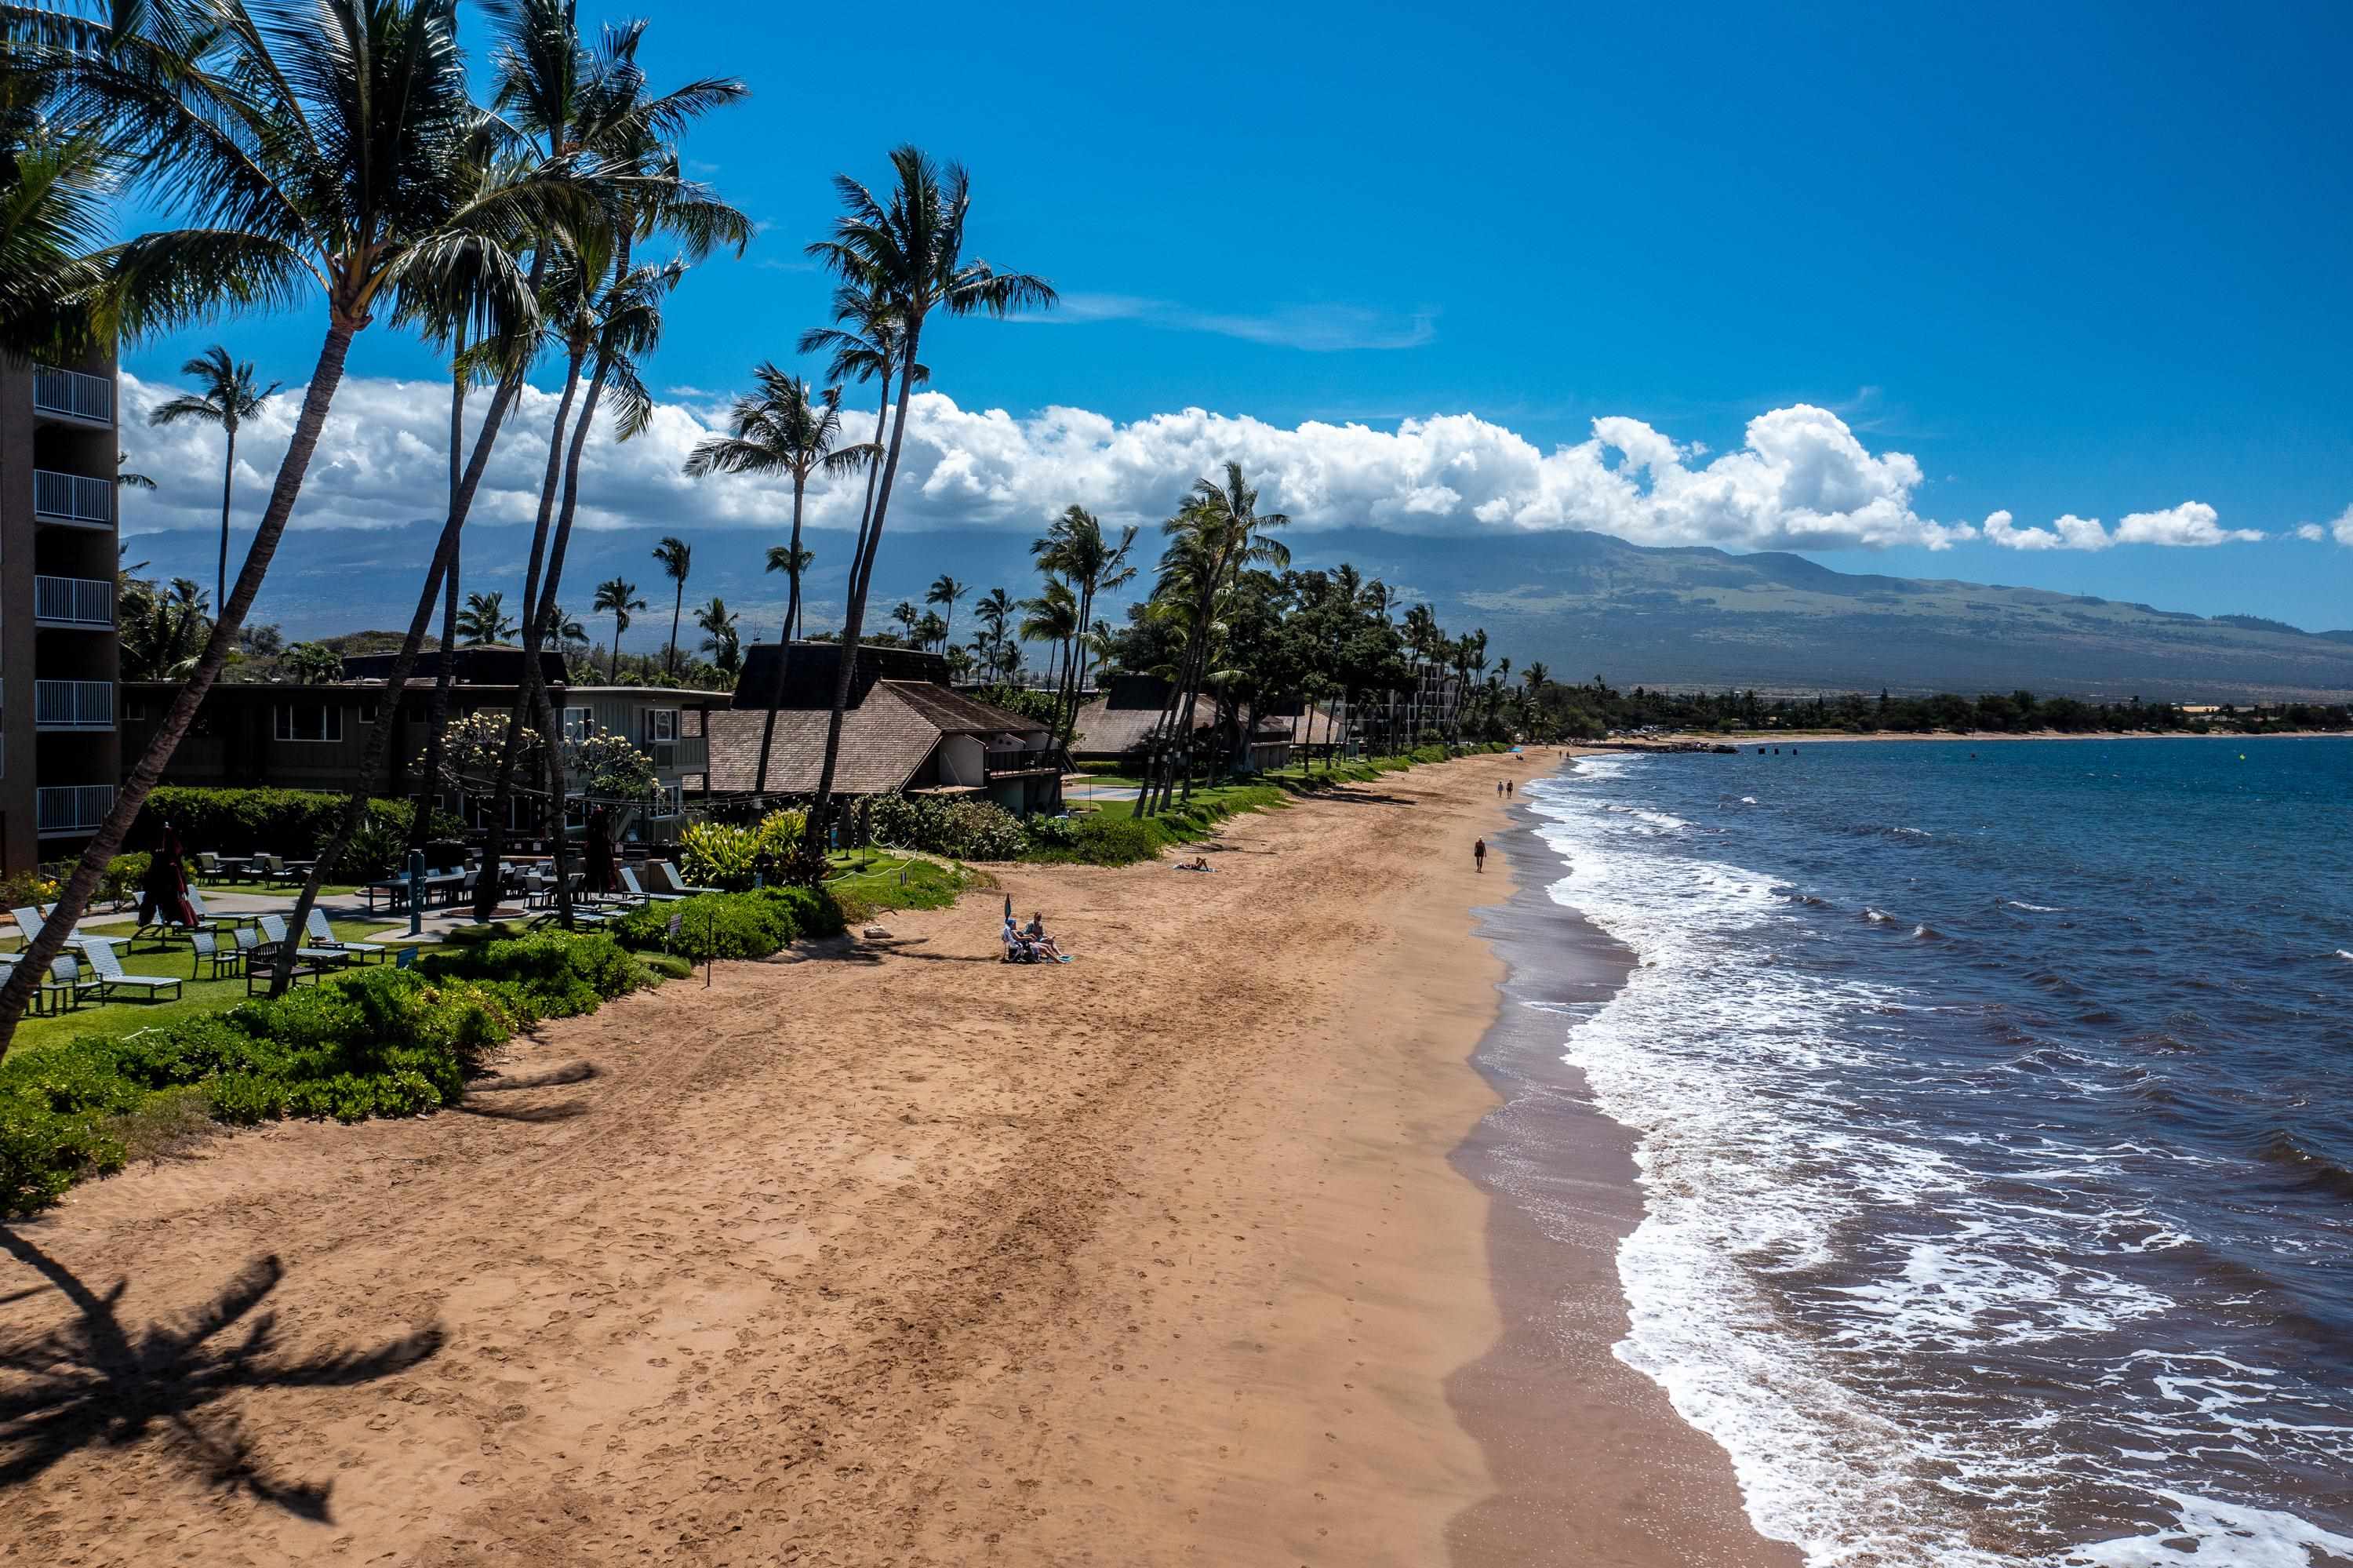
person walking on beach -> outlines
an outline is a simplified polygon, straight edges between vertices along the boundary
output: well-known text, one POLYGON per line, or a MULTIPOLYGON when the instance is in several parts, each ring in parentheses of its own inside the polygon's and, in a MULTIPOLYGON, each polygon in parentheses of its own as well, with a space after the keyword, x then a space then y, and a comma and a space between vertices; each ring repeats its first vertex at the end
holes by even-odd
POLYGON ((1475 840, 1473 849, 1474 863, 1478 871, 1483 874, 1483 864, 1487 852, 1487 848, 1482 838, 1475 840))
POLYGON ((1514 797, 1514 781, 1505 780, 1504 791, 1507 799, 1514 797))

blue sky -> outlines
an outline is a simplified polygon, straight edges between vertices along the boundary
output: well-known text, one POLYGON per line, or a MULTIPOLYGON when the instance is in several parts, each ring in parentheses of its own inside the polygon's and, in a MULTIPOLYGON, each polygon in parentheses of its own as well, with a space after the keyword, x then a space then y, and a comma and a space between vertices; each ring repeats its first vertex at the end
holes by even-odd
MULTIPOLYGON (((2003 511, 2021 528, 2210 504, 2224 527, 2274 536, 2207 548, 2002 549, 1982 538, 1862 549, 1836 535, 1807 552, 1840 568, 2024 583, 2325 627, 2353 625, 2353 547, 2278 536, 2353 509, 2353 145, 2343 114, 2353 6, 1715 9, 1289 6, 1022 7, 984 37, 966 9, 911 5, 887 54, 847 61, 843 28, 788 9, 671 3, 656 13, 644 57, 658 84, 696 74, 740 74, 754 95, 689 141, 689 160, 764 227, 750 257, 702 268, 677 294, 652 382, 702 409, 820 315, 827 286, 799 255, 830 218, 836 169, 880 179, 887 145, 908 139, 973 168, 977 252, 1049 276, 1070 301, 1052 323, 955 323, 927 342, 938 387, 965 413, 1082 408, 1118 425, 1196 408, 1277 428, 1473 415, 1544 451, 1588 440, 1597 417, 1642 422, 1683 446, 1691 471, 1741 447, 1751 418, 1803 404, 1834 413, 1874 461, 1908 453, 1918 475, 1877 473, 1916 518, 1975 525, 2003 511)), ((316 350, 308 316, 208 328, 127 354, 125 368, 153 383, 216 336, 297 385, 316 350)), ((440 369, 418 345, 376 328, 353 355, 358 377, 438 379, 440 369)))

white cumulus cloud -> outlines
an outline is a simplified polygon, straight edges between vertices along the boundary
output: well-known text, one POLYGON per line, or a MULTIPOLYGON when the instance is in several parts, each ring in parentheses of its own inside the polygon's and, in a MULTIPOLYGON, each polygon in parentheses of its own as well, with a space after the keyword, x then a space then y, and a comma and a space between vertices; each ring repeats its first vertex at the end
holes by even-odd
POLYGON ((2029 551, 2063 550, 2100 551, 2116 545, 2139 544, 2178 547, 2211 546, 2228 543, 2259 541, 2266 536, 2259 530, 2221 528, 2215 508, 2193 500, 2163 511, 2134 514, 2125 516, 2112 533, 2098 519, 2064 514, 2047 526, 2016 526, 2010 512, 1997 512, 1988 518, 1982 528, 1983 537, 2000 547, 2029 551))
POLYGON ((2295 537, 2309 542, 2325 542, 2328 536, 2328 531, 2319 524, 2307 523, 2298 525, 2295 531, 2295 537))
MULTIPOLYGON (((2262 535, 2221 528, 2213 509, 2198 502, 2126 517, 2112 534, 2094 520, 2063 515, 2048 527, 2018 527, 2006 511, 1978 525, 1924 516, 1915 502, 1925 477, 1910 454, 1871 450, 1838 414, 1806 404, 1773 409, 1749 419, 1738 448, 1716 454, 1628 416, 1595 418, 1588 440, 1545 449, 1507 427, 1467 412, 1405 419, 1391 428, 1311 420, 1293 427, 1192 408, 1124 423, 1085 409, 1054 406, 1020 417, 925 391, 913 402, 892 523, 901 528, 983 525, 1031 531, 1076 501, 1115 523, 1152 523, 1170 514, 1195 479, 1236 460, 1261 487, 1262 507, 1289 514, 1299 529, 1366 524, 1417 534, 1489 534, 1583 528, 1647 544, 1759 549, 1909 546, 1937 549, 1980 537, 2014 549, 2101 549, 2112 544, 2209 545, 2262 535)), ((448 388, 436 383, 354 376, 341 387, 294 518, 295 528, 385 526, 441 516, 447 499, 448 388)), ((690 481, 681 471, 690 450, 712 432, 722 412, 701 389, 676 387, 636 440, 591 440, 585 450, 580 526, 776 527, 790 510, 785 483, 738 477, 690 481)), ((128 530, 213 526, 218 518, 220 436, 193 426, 146 429, 143 414, 174 390, 125 373, 122 384, 130 465, 157 480, 158 491, 124 494, 128 530)), ((528 524, 535 516, 554 394, 530 388, 511 415, 473 512, 481 524, 528 524)), ((256 516, 288 440, 300 389, 277 395, 240 435, 237 477, 239 521, 256 516)), ((862 483, 813 483, 807 520, 819 529, 854 526, 862 483)), ((872 432, 871 405, 846 415, 853 440, 872 432)), ((2353 508, 2335 527, 2353 543, 2353 508)))
MULTIPOLYGON (((1646 544, 1718 545, 1740 548, 1919 545, 1936 549, 1977 535, 1969 523, 1940 524, 1914 509, 1922 470, 1909 454, 1870 451, 1835 413, 1799 404, 1752 418, 1740 449, 1715 456, 1629 417, 1595 419, 1589 440, 1546 450, 1503 425, 1466 413, 1403 420, 1393 429, 1312 421, 1290 427, 1192 408, 1124 423, 1084 409, 1051 407, 1028 416, 965 408, 935 391, 914 400, 892 522, 903 527, 988 524, 1033 529, 1075 500, 1118 522, 1152 522, 1170 513, 1195 479, 1236 460, 1261 487, 1262 503, 1306 528, 1368 524, 1418 534, 1590 528, 1646 544)), ((439 514, 446 502, 448 388, 432 383, 353 377, 340 389, 294 521, 297 527, 377 527, 439 514)), ((584 465, 581 524, 774 525, 789 505, 783 484, 739 478, 691 482, 680 471, 690 450, 712 431, 716 411, 700 399, 660 402, 649 429, 633 442, 590 441, 584 465)), ((209 525, 217 516, 219 435, 184 427, 138 432, 129 442, 132 465, 159 481, 158 492, 126 496, 125 522, 132 530, 209 525)), ((485 524, 529 522, 534 514, 554 396, 532 389, 520 400, 487 474, 474 515, 485 524)), ((239 517, 257 511, 290 433, 300 391, 280 394, 241 435, 238 454, 239 517)), ((818 528, 853 524, 860 487, 821 483, 812 486, 808 519, 818 528)), ((124 405, 133 429, 172 389, 124 375, 124 405)), ((854 434, 871 433, 871 411, 850 411, 854 434)))

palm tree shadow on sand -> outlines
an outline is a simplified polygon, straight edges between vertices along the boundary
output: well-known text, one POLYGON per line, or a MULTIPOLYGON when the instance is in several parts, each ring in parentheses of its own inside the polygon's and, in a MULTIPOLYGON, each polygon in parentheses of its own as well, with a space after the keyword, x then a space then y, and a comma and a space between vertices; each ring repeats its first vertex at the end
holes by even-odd
POLYGON ((0 1248, 46 1277, 77 1309, 78 1319, 34 1335, 0 1338, 0 1492, 25 1484, 79 1449, 100 1446, 121 1450, 151 1438, 195 1478, 215 1489, 239 1490, 309 1520, 331 1522, 331 1483, 290 1482, 275 1477, 233 1414, 210 1408, 240 1390, 355 1385, 408 1371, 438 1353, 446 1336, 437 1324, 370 1351, 294 1356, 278 1343, 275 1313, 259 1309, 284 1276, 275 1255, 255 1259, 230 1279, 206 1306, 176 1324, 153 1323, 133 1335, 117 1317, 127 1279, 100 1295, 22 1235, 0 1226, 0 1248))

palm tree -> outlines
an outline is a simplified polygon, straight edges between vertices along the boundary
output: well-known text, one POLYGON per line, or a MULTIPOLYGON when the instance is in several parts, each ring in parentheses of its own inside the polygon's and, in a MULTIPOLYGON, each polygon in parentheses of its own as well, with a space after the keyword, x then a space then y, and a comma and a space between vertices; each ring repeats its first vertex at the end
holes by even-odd
POLYGON ((707 605, 698 608, 697 625, 705 634, 702 649, 712 654, 714 663, 722 673, 732 677, 736 673, 740 663, 740 638, 735 624, 740 616, 727 610, 722 599, 714 596, 707 605))
POLYGON ((620 640, 631 622, 632 613, 647 609, 647 601, 638 597, 636 585, 617 576, 600 584, 596 590, 593 609, 596 613, 611 613, 615 619, 615 632, 608 681, 617 683, 617 662, 620 640))
POLYGON ((927 605, 943 607, 944 612, 941 620, 942 630, 934 641, 944 645, 952 635, 954 615, 956 604, 970 593, 970 586, 958 581, 947 573, 942 573, 926 590, 925 601, 927 605))
POLYGON ((944 652, 944 645, 948 633, 947 622, 937 613, 926 610, 922 615, 913 631, 913 640, 919 648, 929 650, 936 647, 944 652))
MULTIPOLYGON (((601 401, 609 390, 616 402, 615 433, 624 441, 643 431, 653 405, 635 366, 659 340, 661 296, 677 283, 686 261, 700 260, 717 245, 733 245, 740 255, 753 234, 749 219, 683 176, 672 139, 702 116, 744 95, 741 82, 708 78, 651 98, 637 57, 647 25, 641 21, 605 27, 593 50, 577 33, 575 0, 496 0, 512 37, 500 62, 498 101, 504 122, 534 158, 592 161, 605 176, 602 221, 567 229, 551 279, 556 336, 565 354, 565 370, 525 576, 522 630, 526 659, 497 774, 476 905, 478 917, 488 918, 495 905, 497 871, 523 722, 536 720, 551 799, 563 790, 560 725, 542 683, 539 656, 550 608, 556 602, 577 504, 583 451, 601 401), (676 240, 680 258, 654 268, 633 265, 633 246, 659 233, 676 240), (550 518, 560 479, 563 502, 550 518)), ((566 846, 558 811, 554 840, 560 889, 566 846)), ((569 895, 559 893, 558 917, 569 925, 569 895)))
POLYGON ((975 613, 988 632, 988 661, 991 677, 996 678, 1001 673, 999 663, 1007 635, 1007 629, 1015 613, 1015 602, 1003 587, 992 588, 976 601, 975 613))
MULTIPOLYGON (((1083 625, 1079 617, 1077 594, 1060 577, 1049 575, 1039 596, 1018 602, 1023 616, 1018 632, 1023 641, 1046 643, 1055 649, 1055 673, 1058 698, 1071 661, 1071 645, 1083 625)), ((1059 727, 1060 715, 1058 706, 1055 722, 1059 727)))
POLYGON ((653 556, 660 564, 664 575, 675 584, 673 624, 665 662, 665 673, 675 680, 677 637, 684 588, 691 570, 691 552, 690 544, 676 536, 665 536, 653 552, 653 556))
POLYGON ((892 611, 892 618, 899 623, 909 644, 913 645, 914 635, 920 616, 912 601, 902 600, 892 611))
POLYGON ((470 646, 501 642, 515 631, 515 619, 503 610, 503 592, 488 592, 467 595, 466 607, 458 617, 457 629, 461 639, 470 646))
POLYGON ((0 55, 0 349, 18 357, 72 362, 100 344, 90 305, 102 274, 90 253, 102 244, 107 227, 103 198, 118 181, 120 160, 102 123, 68 129, 57 111, 74 54, 103 46, 103 30, 69 14, 11 6, 7 47, 0 55))
POLYGON ((551 605, 547 617, 546 633, 554 639, 560 646, 569 651, 576 650, 587 641, 586 628, 578 620, 571 616, 561 604, 551 605))
POLYGON ((786 573, 791 584, 791 599, 786 624, 783 630, 786 644, 802 638, 802 621, 807 603, 799 587, 814 559, 814 551, 807 547, 795 548, 784 546, 772 546, 765 552, 765 571, 786 573))
MULTIPOLYGON (((326 303, 326 334, 251 546, 203 650, 58 896, 57 916, 0 991, 0 1050, 227 661, 297 503, 353 339, 407 283, 477 238, 562 222, 582 209, 575 169, 535 171, 485 190, 466 173, 481 146, 450 0, 336 0, 292 20, 259 19, 242 0, 209 0, 195 26, 183 5, 124 6, 105 48, 79 50, 55 69, 79 122, 103 123, 141 180, 143 202, 185 216, 185 226, 141 234, 101 253, 100 332, 136 340, 222 311, 290 307, 317 295, 326 303)), ((525 293, 520 272, 500 269, 495 285, 510 296, 525 293)))
POLYGON ((837 448, 841 433, 840 390, 829 387, 813 399, 805 378, 786 376, 771 362, 763 362, 754 370, 758 391, 736 399, 730 417, 731 435, 702 441, 688 458, 685 472, 699 477, 715 472, 787 475, 792 482, 792 517, 788 544, 768 549, 767 570, 784 570, 788 577, 788 599, 755 773, 754 795, 765 793, 775 728, 802 609, 802 573, 811 554, 802 546, 805 494, 809 475, 821 469, 830 476, 856 471, 873 453, 871 444, 837 448))
POLYGON ((825 841, 844 714, 848 705, 867 598, 901 459, 913 387, 919 372, 922 333, 931 313, 1005 315, 1024 306, 1053 304, 1055 292, 1040 277, 998 271, 985 261, 965 260, 963 253, 971 197, 969 176, 959 164, 943 168, 913 146, 901 146, 891 154, 897 183, 885 202, 846 175, 836 176, 836 190, 845 207, 830 238, 808 247, 846 285, 880 307, 857 317, 863 325, 881 322, 897 334, 882 369, 897 373, 898 391, 891 434, 861 531, 864 554, 853 566, 842 633, 842 646, 817 796, 807 824, 812 863, 825 841))
MULTIPOLYGON (((1042 568, 1060 575, 1076 587, 1079 600, 1078 623, 1082 629, 1092 624, 1094 600, 1099 593, 1123 586, 1136 577, 1136 568, 1126 563, 1139 530, 1132 525, 1124 529, 1115 547, 1106 541, 1098 517, 1074 503, 1050 527, 1047 536, 1033 541, 1031 551, 1042 568)), ((1067 713, 1063 688, 1058 687, 1056 695, 1057 732, 1061 743, 1068 746, 1083 684, 1086 649, 1082 648, 1078 661, 1066 671, 1067 713)))
POLYGON ((235 363, 226 347, 217 344, 183 364, 182 374, 197 381, 199 391, 182 395, 155 408, 150 414, 150 425, 164 426, 190 420, 219 427, 225 433, 225 461, 215 600, 227 601, 226 565, 228 550, 237 434, 243 421, 259 413, 267 397, 278 391, 280 382, 258 388, 253 365, 235 363))
MULTIPOLYGON (((1172 764, 1175 747, 1190 744, 1198 687, 1206 675, 1218 599, 1244 567, 1287 567, 1290 551, 1278 541, 1264 536, 1267 531, 1288 524, 1286 514, 1258 513, 1258 490, 1245 480, 1240 462, 1228 461, 1222 481, 1198 479, 1185 508, 1163 526, 1172 539, 1172 549, 1164 559, 1164 583, 1172 577, 1179 593, 1188 599, 1186 641, 1176 694, 1181 696, 1181 715, 1161 742, 1172 764)), ((1165 806, 1173 791, 1172 768, 1164 766, 1158 783, 1159 803, 1165 806)), ((1184 797, 1189 800, 1192 778, 1189 765, 1185 769, 1184 797)), ((1147 779, 1145 800, 1151 800, 1154 785, 1147 779)))
POLYGON ((300 684, 322 683, 342 679, 343 673, 343 660, 334 651, 316 642, 304 641, 288 648, 281 657, 281 664, 300 684))

